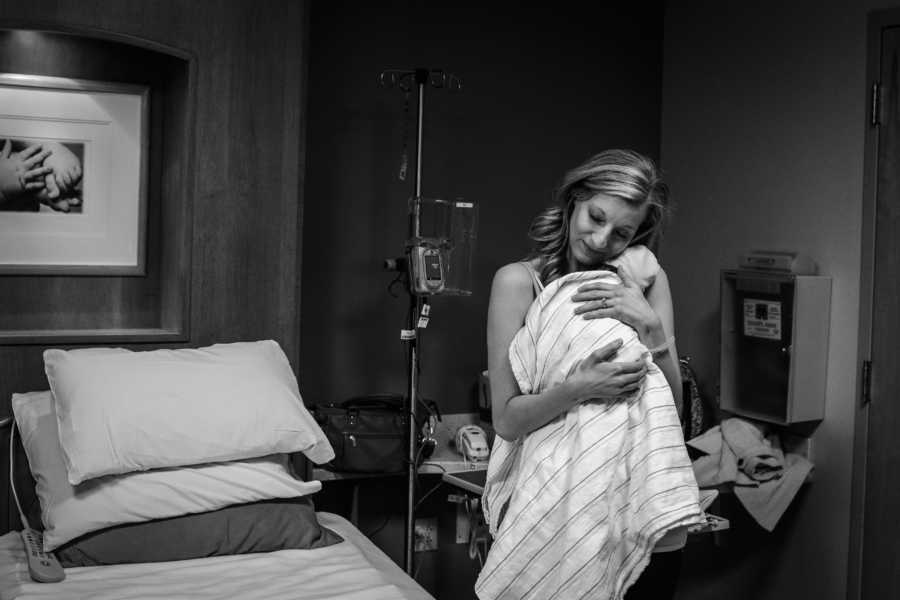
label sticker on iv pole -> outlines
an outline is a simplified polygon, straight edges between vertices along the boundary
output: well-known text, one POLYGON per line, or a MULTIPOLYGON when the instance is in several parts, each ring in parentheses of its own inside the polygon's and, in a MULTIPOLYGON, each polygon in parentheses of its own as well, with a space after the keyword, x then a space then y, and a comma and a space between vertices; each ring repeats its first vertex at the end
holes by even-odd
POLYGON ((781 307, 781 302, 758 300, 746 298, 743 302, 743 332, 745 336, 777 340, 781 339, 782 320, 781 307))

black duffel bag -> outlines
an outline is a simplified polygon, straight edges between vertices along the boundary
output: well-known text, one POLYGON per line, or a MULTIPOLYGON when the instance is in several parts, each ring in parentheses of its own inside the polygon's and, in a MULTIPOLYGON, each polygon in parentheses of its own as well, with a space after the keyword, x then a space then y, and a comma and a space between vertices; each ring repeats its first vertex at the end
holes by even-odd
POLYGON ((315 418, 328 438, 335 452, 335 458, 325 466, 332 471, 364 473, 398 473, 407 470, 408 417, 405 410, 403 396, 386 394, 355 397, 343 402, 317 406, 314 411, 315 418))

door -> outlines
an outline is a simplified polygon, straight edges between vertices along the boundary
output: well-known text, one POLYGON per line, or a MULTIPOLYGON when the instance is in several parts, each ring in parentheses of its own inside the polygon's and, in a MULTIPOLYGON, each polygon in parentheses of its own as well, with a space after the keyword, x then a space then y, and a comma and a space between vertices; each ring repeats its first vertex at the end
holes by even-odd
POLYGON ((865 481, 860 590, 862 599, 877 598, 900 598, 900 528, 896 525, 900 519, 900 391, 900 363, 897 358, 900 345, 900 14, 893 12, 895 26, 881 26, 878 76, 880 92, 873 95, 876 165, 873 240, 868 240, 872 253, 870 386, 867 421, 865 481))

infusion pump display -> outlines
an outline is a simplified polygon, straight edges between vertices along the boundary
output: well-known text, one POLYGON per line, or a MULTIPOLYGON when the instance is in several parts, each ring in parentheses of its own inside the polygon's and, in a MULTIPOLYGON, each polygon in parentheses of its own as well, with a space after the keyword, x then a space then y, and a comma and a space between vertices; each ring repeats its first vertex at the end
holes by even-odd
POLYGON ((441 251, 437 248, 417 247, 412 248, 410 266, 412 287, 415 292, 421 294, 433 294, 440 293, 445 288, 444 271, 441 251))

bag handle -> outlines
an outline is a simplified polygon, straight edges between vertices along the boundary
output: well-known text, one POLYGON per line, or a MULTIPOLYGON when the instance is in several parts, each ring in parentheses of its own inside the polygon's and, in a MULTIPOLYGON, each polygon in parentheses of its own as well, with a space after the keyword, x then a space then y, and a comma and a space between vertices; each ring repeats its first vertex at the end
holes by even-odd
POLYGON ((402 411, 404 397, 396 394, 374 394, 376 395, 359 396, 348 399, 338 405, 341 408, 346 410, 372 408, 383 408, 398 411, 402 411))

